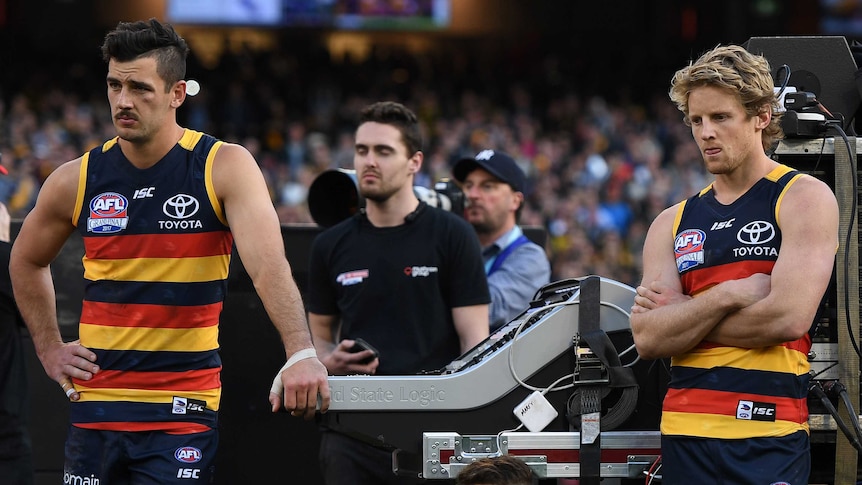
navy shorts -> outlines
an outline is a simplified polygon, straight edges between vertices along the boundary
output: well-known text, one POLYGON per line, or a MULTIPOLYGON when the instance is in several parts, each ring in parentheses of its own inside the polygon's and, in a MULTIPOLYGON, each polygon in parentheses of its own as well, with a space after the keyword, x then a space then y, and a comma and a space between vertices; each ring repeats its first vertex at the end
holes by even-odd
POLYGON ((662 459, 660 472, 662 485, 689 485, 693 483, 700 485, 808 485, 811 464, 809 436, 806 432, 800 431, 787 436, 776 438, 754 438, 734 440, 725 440, 667 436, 662 436, 662 459))
POLYGON ((70 426, 65 445, 64 483, 98 483, 102 485, 132 484, 136 485, 153 484, 213 484, 216 451, 218 443, 218 431, 214 430, 192 434, 170 434, 158 431, 130 432, 91 430, 70 426))

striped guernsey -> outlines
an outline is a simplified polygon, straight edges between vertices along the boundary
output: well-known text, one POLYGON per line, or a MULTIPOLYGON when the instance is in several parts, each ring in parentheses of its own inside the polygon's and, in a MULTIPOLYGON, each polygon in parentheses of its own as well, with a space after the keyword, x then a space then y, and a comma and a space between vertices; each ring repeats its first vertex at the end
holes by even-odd
POLYGON ((221 392, 218 323, 225 295, 233 240, 212 184, 212 164, 221 142, 208 135, 187 129, 180 140, 163 159, 149 169, 137 169, 125 158, 115 138, 83 155, 73 221, 83 238, 85 250, 83 262, 86 285, 80 321, 80 343, 95 352, 101 371, 88 381, 73 381, 82 398, 71 404, 71 423, 82 428, 124 431, 160 430, 180 434, 198 432, 215 427, 221 392))

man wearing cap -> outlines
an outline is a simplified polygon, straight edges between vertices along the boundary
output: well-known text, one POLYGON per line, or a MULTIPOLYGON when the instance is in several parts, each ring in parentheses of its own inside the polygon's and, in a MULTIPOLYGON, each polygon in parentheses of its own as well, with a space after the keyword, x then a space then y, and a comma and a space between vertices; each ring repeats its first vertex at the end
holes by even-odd
POLYGON ((462 186, 467 202, 464 216, 473 226, 480 242, 492 302, 490 308, 490 330, 494 331, 508 322, 527 308, 537 289, 550 281, 550 266, 545 250, 527 238, 517 223, 524 197, 526 175, 510 155, 492 150, 483 150, 474 157, 462 159, 455 164, 453 171, 454 177, 462 186))

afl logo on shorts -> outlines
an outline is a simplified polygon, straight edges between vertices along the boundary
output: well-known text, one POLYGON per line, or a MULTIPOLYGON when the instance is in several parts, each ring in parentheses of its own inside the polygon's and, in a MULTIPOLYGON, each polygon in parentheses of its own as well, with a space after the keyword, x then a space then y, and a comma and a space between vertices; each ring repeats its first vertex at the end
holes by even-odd
POLYGON ((119 193, 111 192, 106 192, 96 196, 89 202, 89 209, 90 215, 87 222, 87 231, 97 233, 116 233, 126 228, 128 223, 128 199, 119 193))
POLYGON ((676 257, 676 262, 680 273, 690 268, 704 263, 704 245, 706 237, 704 231, 697 229, 688 229, 680 232, 676 237, 674 250, 676 257))
POLYGON ((187 446, 179 448, 175 451, 175 459, 183 463, 194 463, 199 462, 202 458, 202 453, 199 449, 194 447, 187 446))

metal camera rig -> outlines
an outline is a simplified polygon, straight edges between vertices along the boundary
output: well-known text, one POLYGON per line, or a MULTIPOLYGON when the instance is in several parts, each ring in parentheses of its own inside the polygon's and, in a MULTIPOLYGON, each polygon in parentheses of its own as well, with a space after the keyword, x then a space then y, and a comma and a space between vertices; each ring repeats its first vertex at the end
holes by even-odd
POLYGON ((667 370, 660 361, 639 361, 631 336, 628 313, 634 299, 634 289, 622 283, 596 276, 554 282, 540 289, 527 310, 446 367, 418 375, 394 376, 334 376, 329 378, 332 400, 329 412, 322 416, 328 426, 392 453, 395 473, 434 479, 450 479, 474 459, 501 454, 516 455, 525 460, 539 478, 580 477, 583 484, 590 477, 642 478, 660 456, 658 423, 667 370), (538 392, 553 410, 540 431, 522 431, 523 424, 518 415, 538 392))

